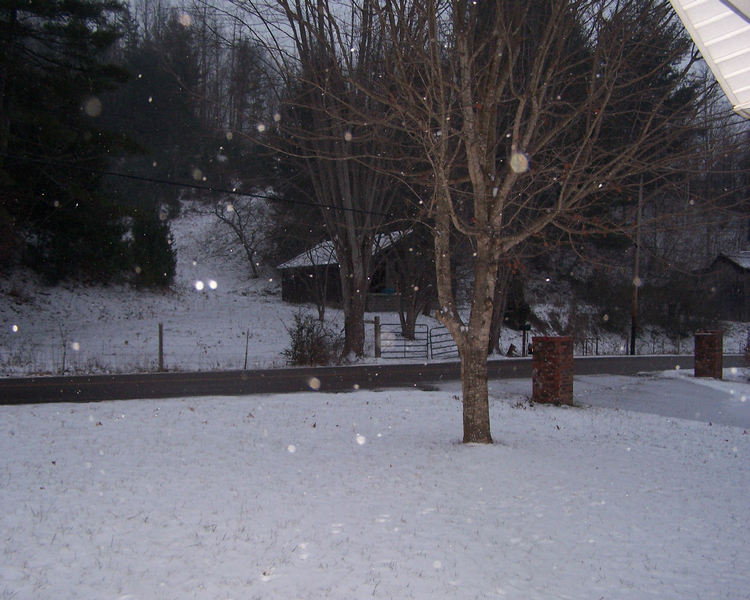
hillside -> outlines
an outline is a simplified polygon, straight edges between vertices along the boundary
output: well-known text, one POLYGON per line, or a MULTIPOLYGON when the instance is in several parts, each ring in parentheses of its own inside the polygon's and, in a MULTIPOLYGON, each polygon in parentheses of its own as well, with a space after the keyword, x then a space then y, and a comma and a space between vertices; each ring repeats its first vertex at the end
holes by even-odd
MULTIPOLYGON (((168 370, 218 370, 272 367, 286 364, 281 353, 288 344, 287 327, 301 308, 281 302, 279 285, 272 274, 262 279, 252 279, 238 247, 234 245, 212 216, 200 212, 197 205, 189 202, 182 205, 181 214, 170 223, 177 252, 177 268, 175 281, 167 292, 139 291, 128 285, 84 286, 68 283, 53 287, 45 286, 37 276, 26 270, 18 270, 0 279, 0 327, 4 333, 0 342, 0 376, 36 374, 137 372, 156 370, 158 363, 158 324, 163 323, 165 366, 168 370)), ((339 310, 328 309, 327 318, 333 327, 341 328, 344 322, 339 310)), ((382 315, 383 321, 397 321, 394 315, 382 315)), ((372 354, 372 339, 368 351, 372 354)))
POLYGON ((278 286, 274 280, 251 280, 240 259, 226 243, 209 217, 198 213, 189 203, 171 224, 177 252, 177 271, 174 283, 167 292, 140 291, 126 285, 84 287, 67 283, 54 287, 44 286, 36 276, 26 271, 18 271, 0 281, 0 328, 13 334, 4 337, 1 348, 0 367, 2 374, 51 373, 65 372, 121 372, 154 370, 157 364, 158 324, 164 323, 165 367, 172 369, 240 369, 244 363, 246 335, 248 339, 248 366, 272 366, 281 360, 280 354, 286 337, 284 323, 290 321, 294 308, 278 302, 278 286), (198 291, 196 284, 204 281, 204 290, 198 291))
MULTIPOLYGON (((0 342, 0 376, 37 374, 138 372, 156 370, 158 363, 158 324, 163 323, 165 367, 169 370, 218 370, 280 366, 285 362, 281 353, 288 344, 287 328, 300 308, 281 302, 279 285, 272 274, 262 279, 252 279, 239 251, 211 215, 201 214, 194 203, 183 203, 181 214, 170 223, 177 252, 177 271, 174 283, 167 292, 139 291, 128 285, 84 286, 68 283, 53 287, 46 286, 30 271, 19 270, 0 278, 0 327, 4 333, 0 342)), ((555 333, 568 324, 572 306, 577 318, 591 310, 557 291, 561 286, 542 277, 529 286, 537 302, 533 307, 538 318, 532 333, 555 333)), ((678 343, 655 332, 647 332, 640 347, 642 352, 676 352, 678 343)), ((728 352, 737 352, 746 337, 746 324, 729 324, 724 346, 728 352)), ((616 353, 624 346, 620 336, 610 334, 599 339, 600 352, 616 353)), ((500 345, 506 349, 511 342, 521 348, 520 332, 506 330, 500 345)), ((329 309, 327 316, 333 327, 342 328, 343 321, 340 311, 329 309)), ((368 325, 368 361, 372 361, 372 327, 368 325)), ((679 341, 680 351, 692 351, 692 340, 679 341)), ((397 322, 396 314, 381 314, 382 322, 397 322)), ((430 328, 438 324, 433 318, 420 317, 430 328)), ((593 353, 594 339, 589 342, 593 353)))

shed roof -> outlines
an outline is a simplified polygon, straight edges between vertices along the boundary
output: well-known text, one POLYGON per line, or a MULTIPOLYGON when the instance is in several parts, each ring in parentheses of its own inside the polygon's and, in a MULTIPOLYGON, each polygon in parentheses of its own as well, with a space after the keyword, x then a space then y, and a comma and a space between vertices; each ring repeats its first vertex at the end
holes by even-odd
MULTIPOLYGON (((284 270, 317 266, 334 265, 338 264, 335 247, 331 240, 326 240, 303 252, 291 259, 277 266, 277 270, 284 270)), ((374 256, 391 246, 409 232, 402 231, 396 231, 376 235, 373 242, 372 253, 374 256)))
POLYGON ((740 251, 742 252, 730 253, 724 253, 719 255, 720 259, 722 257, 731 262, 735 264, 739 267, 744 270, 750 271, 750 251, 740 251))

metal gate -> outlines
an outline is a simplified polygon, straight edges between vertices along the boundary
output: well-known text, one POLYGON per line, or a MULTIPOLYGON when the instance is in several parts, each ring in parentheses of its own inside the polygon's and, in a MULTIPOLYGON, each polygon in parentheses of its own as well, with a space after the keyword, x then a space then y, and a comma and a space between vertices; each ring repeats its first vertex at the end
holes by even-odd
POLYGON ((404 338, 401 332, 401 325, 396 323, 380 323, 380 340, 381 356, 384 358, 428 359, 428 342, 429 330, 427 324, 415 324, 415 336, 413 340, 404 338))
POLYGON ((441 358, 457 358, 459 354, 457 346, 453 338, 444 325, 430 328, 429 336, 430 346, 430 354, 432 359, 441 358))

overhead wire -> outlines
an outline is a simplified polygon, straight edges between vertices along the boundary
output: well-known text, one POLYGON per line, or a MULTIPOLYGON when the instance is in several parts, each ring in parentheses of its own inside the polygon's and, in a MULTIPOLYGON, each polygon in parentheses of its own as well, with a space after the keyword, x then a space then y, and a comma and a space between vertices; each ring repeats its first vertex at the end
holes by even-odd
POLYGON ((116 177, 148 183, 191 189, 213 193, 266 199, 270 201, 293 204, 337 211, 358 213, 375 216, 388 217, 392 215, 385 213, 356 208, 342 207, 297 199, 282 198, 272 195, 254 192, 246 192, 235 189, 229 189, 196 183, 164 179, 142 175, 113 171, 108 169, 100 170, 64 161, 57 161, 52 159, 4 154, 5 158, 51 166, 63 167, 93 173, 97 173, 103 176, 116 177))

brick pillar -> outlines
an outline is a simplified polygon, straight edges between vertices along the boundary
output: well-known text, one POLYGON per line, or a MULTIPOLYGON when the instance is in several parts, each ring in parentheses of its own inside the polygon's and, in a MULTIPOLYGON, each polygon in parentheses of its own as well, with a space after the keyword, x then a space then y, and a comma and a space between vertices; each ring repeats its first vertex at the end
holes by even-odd
POLYGON ((701 330, 695 333, 695 350, 694 377, 710 377, 718 379, 722 379, 723 358, 723 332, 720 330, 701 330))
POLYGON ((573 404, 573 377, 574 373, 573 358, 573 337, 533 337, 532 382, 533 386, 532 401, 540 403, 573 404))

